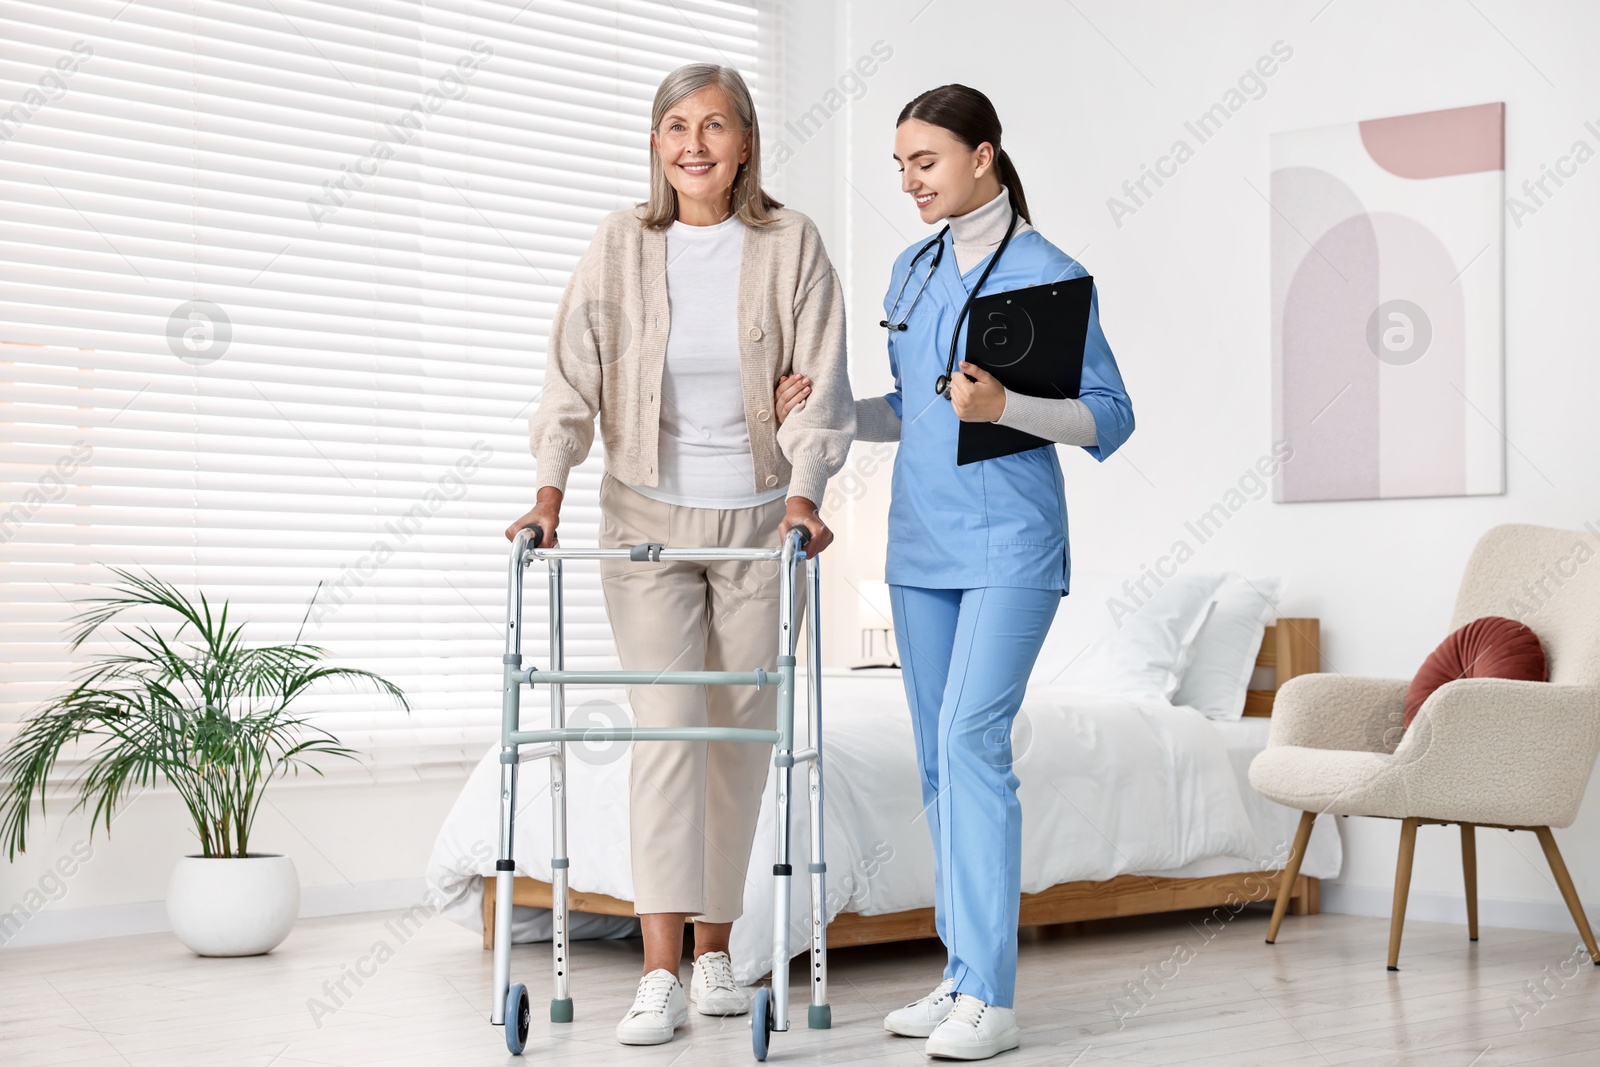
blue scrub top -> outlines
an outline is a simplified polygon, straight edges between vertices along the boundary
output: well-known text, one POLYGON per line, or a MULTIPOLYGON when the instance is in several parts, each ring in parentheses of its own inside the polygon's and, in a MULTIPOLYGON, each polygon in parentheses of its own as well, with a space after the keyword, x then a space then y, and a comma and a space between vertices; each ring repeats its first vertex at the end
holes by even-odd
MULTIPOLYGON (((935 380, 944 372, 954 320, 988 262, 987 257, 962 275, 947 234, 945 254, 902 331, 888 331, 889 356, 896 388, 885 397, 901 420, 901 438, 894 465, 886 575, 888 584, 932 588, 1020 587, 1068 591, 1070 569, 1065 494, 1055 445, 961 466, 956 464, 958 426, 952 404, 934 392, 935 380)), ((1098 318, 1098 294, 1093 292, 1079 398, 1092 411, 1098 442, 1085 450, 1102 462, 1126 440, 1135 427, 1131 404, 1098 318)), ((984 295, 1083 276, 1089 272, 1033 229, 1013 238, 983 288, 984 295)), ((897 257, 884 303, 886 313, 919 248, 921 240, 897 257)), ((907 297, 918 288, 933 257, 932 249, 917 264, 906 290, 907 297)), ((957 362, 964 356, 969 315, 957 347, 957 362)))

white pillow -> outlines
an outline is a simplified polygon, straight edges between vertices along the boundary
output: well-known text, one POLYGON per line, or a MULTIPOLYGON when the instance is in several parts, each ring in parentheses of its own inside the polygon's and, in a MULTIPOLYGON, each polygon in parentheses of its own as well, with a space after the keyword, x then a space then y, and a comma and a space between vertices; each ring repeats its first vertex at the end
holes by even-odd
POLYGON ((1249 579, 1230 573, 1218 591, 1214 608, 1195 639, 1192 658, 1172 699, 1174 704, 1191 706, 1212 719, 1236 720, 1242 717, 1246 696, 1266 625, 1276 617, 1281 582, 1275 577, 1249 579))
POLYGON ((1116 593, 1123 576, 1108 573, 1085 571, 1073 568, 1071 575, 1071 591, 1060 603, 1030 676, 1029 684, 1035 686, 1053 685, 1059 676, 1094 643, 1101 632, 1113 626, 1104 606, 1106 599, 1116 593))
POLYGON ((1125 576, 1094 572, 1073 572, 1071 593, 1061 604, 1029 681, 1035 685, 1054 685, 1085 692, 1168 699, 1174 694, 1187 663, 1190 647, 1207 616, 1223 574, 1180 574, 1157 585, 1154 575, 1125 576))

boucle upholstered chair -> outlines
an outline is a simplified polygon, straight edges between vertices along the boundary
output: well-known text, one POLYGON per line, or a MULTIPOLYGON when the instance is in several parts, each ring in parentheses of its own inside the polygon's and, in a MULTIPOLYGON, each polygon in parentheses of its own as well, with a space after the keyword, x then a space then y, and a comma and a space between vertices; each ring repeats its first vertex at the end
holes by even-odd
MULTIPOLYGON (((1418 825, 1460 825, 1469 938, 1477 940, 1475 826, 1536 833, 1561 893, 1597 966, 1600 952, 1551 830, 1573 824, 1600 747, 1600 538, 1587 533, 1524 525, 1503 525, 1481 537, 1466 567, 1451 623, 1451 631, 1485 615, 1517 618, 1538 633, 1549 663, 1549 682, 1462 678, 1443 685, 1423 704, 1409 729, 1402 726, 1408 680, 1309 674, 1294 678, 1277 691, 1268 746, 1251 764, 1249 780, 1265 797, 1304 811, 1283 876, 1283 887, 1293 885, 1317 813, 1402 819, 1388 955, 1388 970, 1396 970, 1418 825)), ((1266 941, 1275 942, 1284 916, 1288 893, 1280 891, 1266 941)))

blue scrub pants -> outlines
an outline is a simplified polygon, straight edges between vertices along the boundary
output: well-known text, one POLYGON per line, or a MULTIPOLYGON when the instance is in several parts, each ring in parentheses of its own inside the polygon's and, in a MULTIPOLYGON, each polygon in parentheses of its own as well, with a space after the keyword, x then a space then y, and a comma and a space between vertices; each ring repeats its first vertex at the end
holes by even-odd
POLYGON ((1003 1008, 1014 1006, 1021 857, 1021 811, 1012 767, 1011 728, 1030 672, 1061 599, 1060 591, 1007 587, 935 589, 890 586, 897 643, 912 720, 926 813, 934 845, 937 931, 949 954, 944 976, 955 980, 955 991, 1003 1008))

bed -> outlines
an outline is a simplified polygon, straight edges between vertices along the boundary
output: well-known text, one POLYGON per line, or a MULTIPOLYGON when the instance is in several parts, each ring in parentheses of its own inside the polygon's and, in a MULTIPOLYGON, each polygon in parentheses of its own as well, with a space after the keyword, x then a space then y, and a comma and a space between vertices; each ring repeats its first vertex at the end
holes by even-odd
MULTIPOLYGON (((1237 720, 1216 720, 1160 697, 1077 691, 1065 684, 1030 684, 1013 733, 1014 765, 1024 817, 1021 925, 1043 925, 1276 899, 1278 878, 1300 814, 1262 798, 1247 782, 1248 763, 1266 746, 1274 689, 1293 676, 1319 669, 1319 620, 1284 617, 1260 628, 1254 678, 1237 720)), ((907 709, 898 671, 824 670, 821 675, 826 709, 823 757, 826 770, 829 944, 838 947, 933 937, 931 845, 922 812, 907 709)), ((624 751, 568 756, 571 937, 629 937, 636 933, 628 851, 627 759, 624 751)), ((490 948, 494 898, 493 861, 498 789, 498 750, 491 750, 473 772, 439 834, 427 873, 450 919, 481 932, 490 948)), ((536 765, 523 778, 517 821, 514 942, 550 939, 550 813, 547 775, 536 765)), ((734 925, 731 947, 737 981, 753 983, 765 972, 770 945, 771 879, 763 876, 774 839, 769 787, 759 821, 741 919, 734 925)), ((1328 817, 1317 821, 1290 898, 1293 914, 1318 911, 1318 879, 1337 875, 1342 860, 1337 828, 1328 817)), ((809 895, 802 881, 794 895, 791 921, 798 953, 809 944, 809 895)), ((803 803, 794 810, 793 840, 805 841, 810 827, 803 803)))

